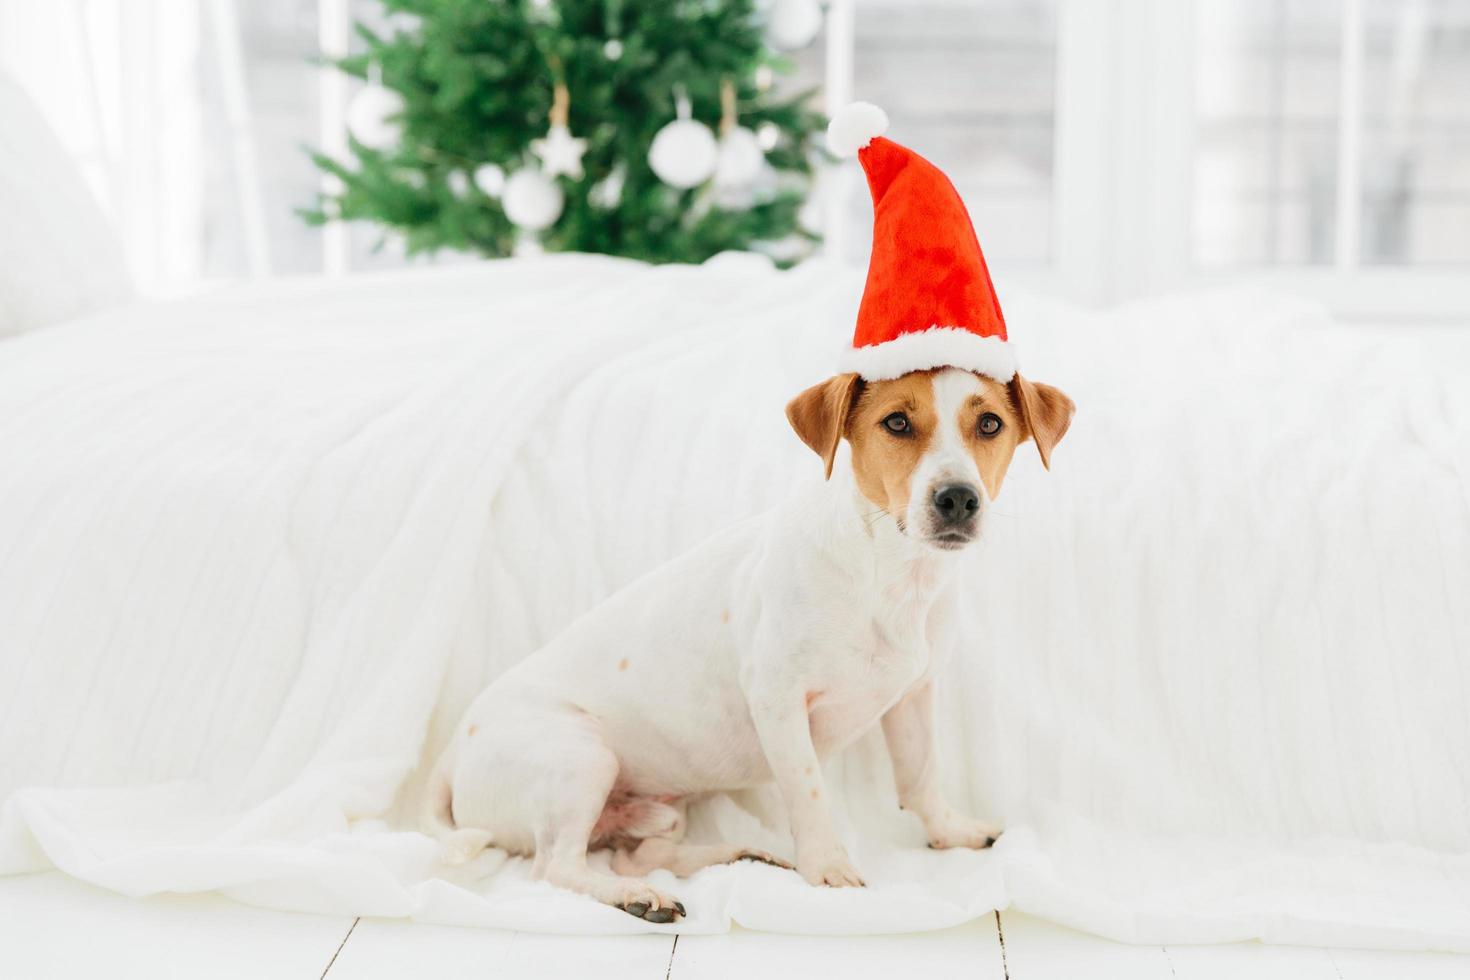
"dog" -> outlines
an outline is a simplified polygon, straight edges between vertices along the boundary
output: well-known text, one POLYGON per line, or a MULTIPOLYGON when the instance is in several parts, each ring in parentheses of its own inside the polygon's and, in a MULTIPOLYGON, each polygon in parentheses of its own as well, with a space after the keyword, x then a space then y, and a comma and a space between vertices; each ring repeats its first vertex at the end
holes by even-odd
POLYGON ((838 375, 801 393, 786 406, 790 426, 823 461, 826 478, 765 515, 733 526, 614 594, 488 687, 470 706, 432 770, 422 824, 441 841, 444 861, 461 864, 491 845, 534 859, 532 875, 656 923, 671 922, 686 914, 685 905, 637 877, 660 867, 684 877, 705 866, 748 859, 793 867, 777 856, 738 844, 694 845, 683 842, 687 804, 699 796, 775 782, 790 819, 795 871, 813 885, 848 887, 865 884, 836 834, 820 763, 880 724, 891 756, 900 807, 918 816, 932 848, 988 848, 1002 830, 960 813, 944 800, 935 762, 933 683, 957 615, 956 555, 979 539, 1017 446, 1030 439, 1047 466, 1075 411, 1071 399, 1056 388, 1016 376, 1006 383, 964 369, 939 368, 868 383, 855 374, 838 375), (589 868, 588 852, 612 849, 612 875, 589 868), (850 444, 850 465, 833 474, 840 444, 850 444))

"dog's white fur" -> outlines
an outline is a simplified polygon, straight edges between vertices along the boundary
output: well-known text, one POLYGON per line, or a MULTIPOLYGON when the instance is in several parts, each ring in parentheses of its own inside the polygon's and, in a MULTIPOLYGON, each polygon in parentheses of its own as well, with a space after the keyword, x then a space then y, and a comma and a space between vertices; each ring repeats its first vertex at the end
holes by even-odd
MULTIPOLYGON (((859 493, 846 469, 766 515, 737 525, 609 598, 485 690, 470 707, 431 777, 425 825, 444 840, 446 860, 464 860, 489 844, 534 857, 536 876, 663 922, 684 909, 632 876, 663 866, 683 875, 708 864, 768 855, 732 845, 695 847, 681 843, 686 802, 697 795, 775 781, 790 816, 797 870, 812 884, 863 884, 834 829, 820 763, 881 722, 890 749, 901 805, 920 817, 934 846, 987 847, 1000 830, 954 812, 941 795, 935 761, 932 683, 955 615, 954 554, 929 545, 933 490, 956 480, 979 488, 981 523, 989 501, 956 423, 945 423, 913 472, 905 530, 859 493), (614 846, 616 876, 592 871, 586 863, 589 846, 614 846)), ((933 375, 934 401, 940 420, 953 420, 982 383, 974 374, 951 369, 933 375)))

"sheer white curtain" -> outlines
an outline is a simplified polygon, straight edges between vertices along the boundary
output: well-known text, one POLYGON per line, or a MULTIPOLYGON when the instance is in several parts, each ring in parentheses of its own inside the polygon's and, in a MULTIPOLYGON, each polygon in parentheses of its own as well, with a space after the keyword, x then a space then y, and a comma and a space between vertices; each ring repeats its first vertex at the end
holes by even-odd
POLYGON ((202 108, 197 75, 200 50, 200 6, 193 0, 0 0, 0 66, 28 92, 66 145, 120 231, 134 277, 144 293, 166 292, 197 279, 202 265, 204 148, 202 142, 202 108))

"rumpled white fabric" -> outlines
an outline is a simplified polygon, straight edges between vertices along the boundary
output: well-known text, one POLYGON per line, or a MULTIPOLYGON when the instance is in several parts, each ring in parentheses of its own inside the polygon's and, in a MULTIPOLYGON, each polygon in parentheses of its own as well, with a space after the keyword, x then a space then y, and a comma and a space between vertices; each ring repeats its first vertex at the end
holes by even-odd
MULTIPOLYGON (((1017 294, 1004 297, 1025 373, 1065 388, 1081 408, 1047 475, 1028 446, 1018 456, 982 546, 967 556, 965 647, 942 689, 942 736, 952 797, 1010 829, 991 852, 931 852, 896 803, 880 738, 831 762, 844 828, 867 890, 815 890, 781 869, 743 864, 659 882, 691 908, 686 924, 658 927, 527 879, 525 862, 491 852, 453 878, 435 877, 434 845, 408 822, 425 764, 477 690, 619 585, 819 474, 819 464, 785 427, 783 402, 829 372, 853 319, 859 275, 816 263, 781 274, 750 258, 723 257, 697 269, 563 256, 327 282, 286 282, 96 316, 0 342, 0 872, 53 867, 127 895, 214 890, 263 906, 563 932, 770 930, 831 933, 938 929, 1007 906, 1123 941, 1180 943, 1234 940, 1470 951, 1470 443, 1464 374, 1426 360, 1414 344, 1351 335, 1311 306, 1251 290, 1169 298, 1100 315, 1017 294)), ((701 804, 693 830, 788 850, 780 809, 765 791, 701 804)))

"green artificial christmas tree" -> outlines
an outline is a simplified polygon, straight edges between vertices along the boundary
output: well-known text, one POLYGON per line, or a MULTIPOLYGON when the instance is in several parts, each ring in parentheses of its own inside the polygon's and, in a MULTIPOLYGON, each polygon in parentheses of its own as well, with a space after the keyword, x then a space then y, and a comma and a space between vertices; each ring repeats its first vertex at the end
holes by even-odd
POLYGON ((382 0, 393 28, 379 32, 358 25, 366 50, 337 63, 340 69, 370 82, 349 109, 350 160, 335 160, 314 152, 315 163, 341 180, 341 193, 325 194, 303 216, 309 221, 368 220, 400 232, 411 253, 449 248, 503 257, 533 239, 546 249, 608 253, 655 262, 698 262, 727 249, 761 249, 788 263, 807 255, 817 239, 797 221, 808 190, 822 116, 807 106, 809 93, 779 100, 769 91, 772 72, 786 67, 767 45, 754 0, 382 0))

